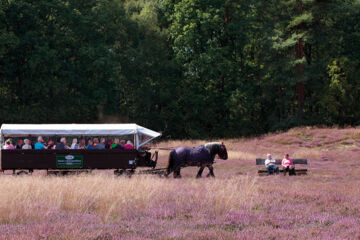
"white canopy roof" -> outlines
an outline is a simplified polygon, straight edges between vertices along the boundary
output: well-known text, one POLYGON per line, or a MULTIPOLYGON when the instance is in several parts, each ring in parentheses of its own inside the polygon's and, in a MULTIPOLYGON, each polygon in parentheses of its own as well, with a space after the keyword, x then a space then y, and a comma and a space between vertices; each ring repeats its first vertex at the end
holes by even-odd
POLYGON ((19 137, 32 135, 33 136, 52 136, 56 135, 61 136, 91 136, 124 135, 137 135, 137 141, 141 140, 141 134, 145 135, 151 139, 146 139, 146 141, 141 144, 135 144, 139 146, 138 147, 161 135, 160 133, 151 130, 136 124, 2 124, 0 131, 0 137, 19 137))

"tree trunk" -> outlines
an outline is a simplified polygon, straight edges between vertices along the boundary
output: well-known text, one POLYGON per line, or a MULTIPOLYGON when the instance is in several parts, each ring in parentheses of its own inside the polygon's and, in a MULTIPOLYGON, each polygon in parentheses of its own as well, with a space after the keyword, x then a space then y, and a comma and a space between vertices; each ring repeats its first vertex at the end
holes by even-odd
MULTIPOLYGON (((304 82, 305 81, 302 80, 298 81, 296 87, 296 91, 298 103, 298 115, 301 116, 302 114, 303 109, 304 105, 304 82)), ((304 54, 303 49, 303 42, 301 38, 300 38, 298 43, 297 52, 297 59, 302 59, 304 54)), ((298 79, 301 79, 304 73, 304 65, 303 63, 299 63, 298 65, 297 63, 297 73, 298 79)), ((299 0, 299 9, 300 15, 301 15, 303 11, 302 6, 302 0, 299 0)), ((303 27, 302 23, 300 23, 298 27, 298 32, 302 34, 303 27)))

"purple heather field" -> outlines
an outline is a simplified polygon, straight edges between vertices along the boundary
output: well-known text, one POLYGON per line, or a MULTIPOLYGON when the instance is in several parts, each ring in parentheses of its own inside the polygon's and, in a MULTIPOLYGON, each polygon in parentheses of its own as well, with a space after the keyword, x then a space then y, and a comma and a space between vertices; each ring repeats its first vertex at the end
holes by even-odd
MULTIPOLYGON (((360 239, 360 128, 319 128, 303 127, 276 134, 265 135, 261 137, 223 140, 228 149, 229 157, 228 161, 218 160, 214 166, 216 179, 205 178, 208 170, 204 170, 203 179, 195 179, 198 168, 192 167, 182 169, 182 179, 177 179, 152 176, 135 175, 131 178, 114 177, 110 171, 98 171, 90 175, 62 177, 48 177, 42 172, 37 172, 30 176, 12 176, 10 171, 0 176, 0 239, 47 239, 51 240, 72 239, 106 240, 125 239, 157 239, 170 240, 195 239, 360 239), (274 158, 282 158, 285 153, 289 153, 291 158, 308 158, 308 176, 257 176, 257 170, 264 167, 255 165, 255 158, 260 157, 265 158, 266 153, 272 153, 274 158)), ((173 147, 182 145, 191 146, 203 144, 203 140, 159 142, 156 147, 173 147)), ((165 167, 169 151, 160 150, 159 167, 165 167)))

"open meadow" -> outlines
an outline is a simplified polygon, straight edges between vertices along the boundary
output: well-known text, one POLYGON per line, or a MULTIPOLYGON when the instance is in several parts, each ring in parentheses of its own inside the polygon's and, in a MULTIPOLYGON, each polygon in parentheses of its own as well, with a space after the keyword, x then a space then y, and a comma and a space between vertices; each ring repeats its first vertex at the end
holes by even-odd
MULTIPOLYGON (((48 177, 36 172, 33 176, 22 176, 0 175, 0 239, 78 239, 101 240, 124 239, 210 239, 360 239, 360 128, 293 128, 283 133, 265 135, 257 138, 223 140, 229 152, 229 160, 218 160, 214 165, 215 179, 205 177, 208 171, 204 170, 203 179, 195 179, 198 168, 192 167, 182 169, 182 179, 164 178, 153 176, 135 175, 131 178, 115 177, 108 171, 99 171, 89 175, 62 177, 48 177), (291 158, 308 158, 308 176, 280 176, 258 177, 254 158, 263 157, 271 152, 274 158, 282 158, 284 153, 289 153, 291 158)), ((205 141, 170 141, 158 143, 155 147, 196 146, 205 141)), ((159 168, 166 166, 169 151, 160 150, 159 168)))

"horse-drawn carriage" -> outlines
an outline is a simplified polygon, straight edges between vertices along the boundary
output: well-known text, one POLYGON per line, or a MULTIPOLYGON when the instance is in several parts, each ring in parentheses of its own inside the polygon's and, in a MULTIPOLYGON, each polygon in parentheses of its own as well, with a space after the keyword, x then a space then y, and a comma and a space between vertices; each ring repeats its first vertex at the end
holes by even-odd
POLYGON ((134 149, 130 150, 116 149, 96 149, 92 150, 84 149, 44 149, 40 150, 30 149, 0 149, 0 170, 13 170, 13 174, 20 170, 22 173, 33 172, 33 170, 46 170, 50 173, 60 174, 72 172, 89 171, 96 169, 114 169, 114 174, 133 173, 137 167, 156 167, 158 155, 157 152, 152 153, 144 146, 162 134, 135 124, 2 124, 0 131, 0 143, 2 147, 5 140, 11 138, 28 138, 33 139, 39 136, 58 139, 61 137, 71 138, 78 137, 82 138, 99 137, 113 138, 118 137, 130 139, 134 144, 134 149))

